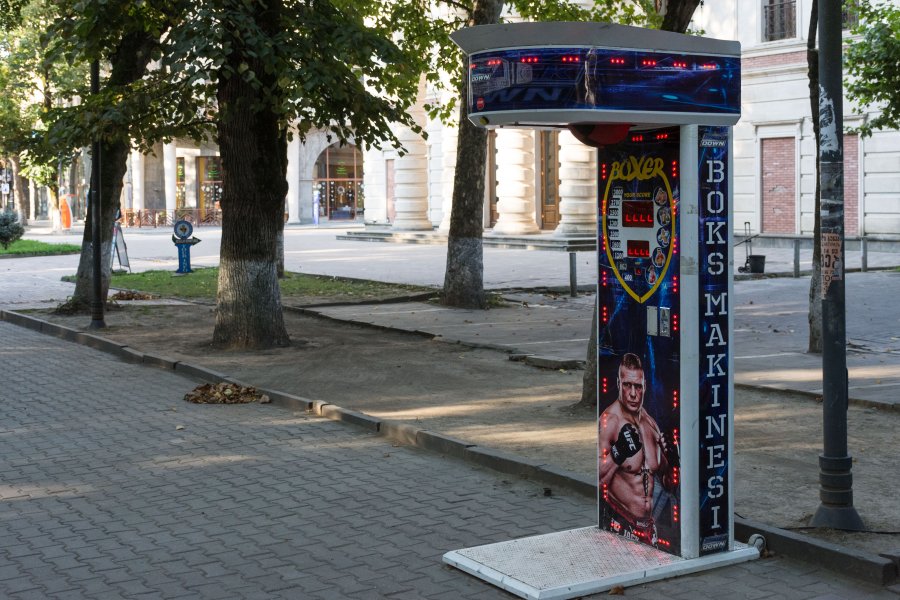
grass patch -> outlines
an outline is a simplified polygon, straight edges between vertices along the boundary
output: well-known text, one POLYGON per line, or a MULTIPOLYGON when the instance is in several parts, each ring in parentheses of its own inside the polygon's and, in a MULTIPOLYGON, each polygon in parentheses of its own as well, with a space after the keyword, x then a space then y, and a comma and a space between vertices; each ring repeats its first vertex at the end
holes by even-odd
POLYGON ((82 246, 66 243, 58 244, 54 244, 31 240, 24 240, 20 239, 5 249, 0 245, 0 255, 21 256, 43 256, 80 253, 82 246))
MULTIPOLYGON (((424 287, 294 273, 286 273, 280 284, 283 302, 313 303, 318 301, 330 302, 373 300, 424 293, 435 291, 424 287)), ((113 274, 110 287, 138 291, 160 296, 188 299, 215 299, 217 288, 218 268, 200 268, 189 274, 176 276, 173 271, 151 271, 127 274, 113 274)))

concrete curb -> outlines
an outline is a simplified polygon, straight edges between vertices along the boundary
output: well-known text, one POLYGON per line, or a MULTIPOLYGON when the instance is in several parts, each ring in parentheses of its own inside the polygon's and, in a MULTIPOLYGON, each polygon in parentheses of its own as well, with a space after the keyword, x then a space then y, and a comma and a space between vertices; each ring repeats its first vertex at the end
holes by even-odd
POLYGON ((754 534, 760 534, 765 538, 767 550, 793 558, 815 563, 836 572, 882 586, 891 584, 898 579, 898 568, 894 561, 888 558, 819 540, 802 534, 774 527, 755 521, 735 516, 735 535, 745 540, 754 534))
MULTIPOLYGON (((303 410, 331 420, 344 422, 384 436, 393 441, 461 459, 500 472, 551 485, 561 486, 586 497, 596 498, 597 488, 593 478, 568 472, 557 467, 487 447, 481 447, 463 440, 396 421, 382 420, 364 413, 347 409, 319 400, 311 400, 274 390, 256 388, 270 397, 272 404, 286 409, 303 410)), ((883 586, 889 585, 898 580, 898 565, 892 559, 818 540, 796 533, 735 516, 735 536, 746 541, 754 532, 765 536, 768 550, 788 557, 825 566, 838 573, 883 586)), ((0 320, 97 349, 133 363, 171 370, 181 375, 214 383, 226 382, 246 386, 250 385, 205 368, 138 351, 94 335, 67 328, 16 312, 0 310, 0 320)))

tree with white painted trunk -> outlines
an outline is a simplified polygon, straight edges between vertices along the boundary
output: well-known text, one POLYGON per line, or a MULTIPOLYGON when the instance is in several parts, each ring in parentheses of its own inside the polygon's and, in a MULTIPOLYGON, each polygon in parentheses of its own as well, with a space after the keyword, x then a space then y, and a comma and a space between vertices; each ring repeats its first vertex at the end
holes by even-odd
MULTIPOLYGON (((115 132, 146 151, 157 141, 169 141, 176 136, 191 136, 198 140, 211 137, 218 142, 223 165, 223 225, 214 342, 225 347, 262 348, 289 344, 283 320, 277 274, 278 240, 282 232, 285 195, 288 130, 302 139, 312 129, 323 129, 343 143, 352 139, 366 147, 382 140, 397 144, 390 123, 403 123, 415 128, 406 112, 415 96, 421 71, 415 70, 424 48, 421 36, 409 36, 408 43, 391 40, 397 29, 414 30, 426 23, 417 1, 383 3, 294 0, 216 0, 204 3, 172 2, 170 26, 163 31, 151 21, 146 28, 156 42, 153 53, 155 68, 116 88, 115 93, 86 98, 87 111, 73 106, 59 117, 60 139, 70 143, 99 134, 102 139, 120 141, 115 132)), ((73 37, 105 26, 105 22, 85 21, 84 8, 94 15, 104 6, 116 14, 141 13, 134 7, 111 10, 108 0, 81 0, 82 14, 71 16, 73 37)), ((109 185, 121 185, 125 161, 103 154, 104 235, 107 210, 115 210, 118 193, 104 189, 109 185), (121 173, 107 173, 110 163, 123 168, 121 173)), ((94 42, 93 55, 110 56, 114 75, 117 53, 102 45, 111 35, 94 42)), ((158 8, 160 3, 144 2, 139 9, 158 8)), ((90 54, 77 44, 72 54, 90 54)))

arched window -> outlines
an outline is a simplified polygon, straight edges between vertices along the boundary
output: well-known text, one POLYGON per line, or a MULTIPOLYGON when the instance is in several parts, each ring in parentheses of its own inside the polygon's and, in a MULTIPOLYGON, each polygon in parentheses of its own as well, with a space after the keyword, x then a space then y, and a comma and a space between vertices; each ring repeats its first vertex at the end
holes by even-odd
POLYGON ((357 147, 336 143, 323 150, 316 163, 314 187, 315 197, 319 205, 319 215, 331 219, 354 219, 362 216, 364 209, 363 184, 363 155, 357 147))

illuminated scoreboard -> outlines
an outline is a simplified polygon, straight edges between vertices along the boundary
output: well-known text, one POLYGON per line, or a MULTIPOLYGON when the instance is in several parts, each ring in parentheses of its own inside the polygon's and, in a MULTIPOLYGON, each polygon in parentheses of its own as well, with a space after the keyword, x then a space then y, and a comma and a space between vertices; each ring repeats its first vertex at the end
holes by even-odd
POLYGON ((678 180, 679 145, 677 127, 648 133, 634 134, 618 153, 611 151, 607 153, 608 159, 600 165, 600 216, 601 226, 600 245, 615 276, 633 299, 642 302, 656 291, 669 270, 676 245, 676 203, 679 191, 678 180), (642 153, 648 149, 652 149, 652 154, 642 153))

